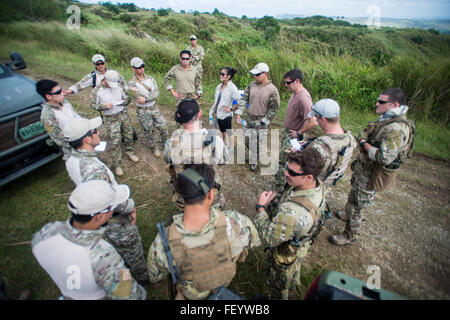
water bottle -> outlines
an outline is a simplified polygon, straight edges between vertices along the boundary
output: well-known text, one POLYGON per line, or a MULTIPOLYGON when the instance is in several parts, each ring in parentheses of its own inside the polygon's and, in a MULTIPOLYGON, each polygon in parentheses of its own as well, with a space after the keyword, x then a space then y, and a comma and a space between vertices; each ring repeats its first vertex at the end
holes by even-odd
POLYGON ((213 117, 211 116, 209 117, 210 125, 213 125, 214 121, 213 117))
POLYGON ((247 126, 247 121, 243 119, 241 119, 241 123, 243 126, 247 126))

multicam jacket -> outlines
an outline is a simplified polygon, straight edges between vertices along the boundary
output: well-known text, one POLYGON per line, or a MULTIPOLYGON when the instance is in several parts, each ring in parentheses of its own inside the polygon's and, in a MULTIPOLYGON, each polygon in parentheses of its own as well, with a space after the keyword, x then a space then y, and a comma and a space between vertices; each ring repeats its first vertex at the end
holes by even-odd
POLYGON ((40 264, 53 280, 67 299, 118 299, 122 300, 131 299, 146 300, 146 291, 132 277, 122 258, 111 245, 102 239, 105 228, 103 227, 97 230, 80 230, 73 227, 70 219, 65 222, 59 221, 46 224, 41 230, 33 235, 32 242, 33 253, 40 264))
MULTIPOLYGON (((247 249, 256 247, 260 245, 260 241, 257 230, 249 218, 236 211, 229 210, 224 212, 226 217, 227 229, 227 234, 230 246, 232 259, 235 263, 243 252, 245 255, 247 249)), ((183 214, 175 215, 173 218, 176 229, 183 235, 183 244, 190 248, 198 247, 208 244, 215 233, 214 229, 218 221, 221 210, 214 206, 210 210, 210 219, 200 231, 193 232, 185 229, 183 223, 183 214)), ((165 278, 169 273, 169 268, 166 256, 159 233, 149 249, 148 262, 149 271, 151 282, 156 282, 165 278)), ((199 292, 190 281, 186 281, 187 285, 182 288, 182 294, 188 299, 194 300, 201 299, 206 299, 212 292, 208 291, 199 292)), ((169 226, 165 231, 169 233, 169 226)))
MULTIPOLYGON (((69 88, 75 94, 84 89, 90 87, 94 88, 100 86, 100 85, 104 78, 104 75, 97 70, 94 70, 94 71, 86 75, 78 82, 69 88), (95 73, 95 83, 94 85, 94 81, 93 77, 94 77, 93 73, 95 73)), ((123 77, 119 74, 119 84, 126 92, 128 89, 127 84, 123 77)), ((106 68, 105 73, 107 70, 106 68)))
POLYGON ((41 104, 42 108, 41 115, 40 119, 44 126, 50 137, 57 145, 63 149, 64 155, 64 160, 68 159, 70 155, 70 150, 71 148, 67 141, 64 139, 63 129, 65 125, 74 119, 81 117, 73 108, 70 102, 65 99, 61 108, 51 105, 45 102, 41 104))
POLYGON ((191 64, 194 66, 202 68, 202 61, 205 55, 205 52, 203 47, 199 45, 198 44, 195 48, 191 45, 190 45, 185 49, 190 51, 193 59, 192 60, 191 64))
POLYGON ((158 86, 156 80, 152 77, 144 74, 144 80, 138 80, 135 76, 130 80, 128 84, 131 92, 133 92, 133 88, 136 88, 135 94, 136 96, 136 107, 149 107, 155 105, 157 99, 159 94, 158 86), (141 96, 146 99, 146 103, 142 105, 139 102, 138 104, 137 97, 141 96))
POLYGON ((185 98, 192 98, 196 95, 202 95, 202 80, 201 75, 198 69, 191 65, 189 69, 185 70, 178 64, 170 69, 164 77, 164 83, 167 90, 169 90, 173 88, 171 81, 174 79, 175 83, 176 92, 180 94, 185 98))

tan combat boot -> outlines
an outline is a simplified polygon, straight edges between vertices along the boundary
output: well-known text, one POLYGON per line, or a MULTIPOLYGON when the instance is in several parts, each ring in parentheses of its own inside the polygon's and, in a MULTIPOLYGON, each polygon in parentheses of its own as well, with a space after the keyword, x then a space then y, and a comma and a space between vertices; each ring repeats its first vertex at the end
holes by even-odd
POLYGON ((161 153, 159 149, 156 148, 153 152, 155 157, 158 158, 162 157, 161 156, 161 153))
POLYGON ((348 237, 345 233, 341 234, 333 235, 329 238, 329 240, 332 244, 340 246, 347 245, 351 245, 355 243, 356 242, 356 238, 352 237, 348 237))
POLYGON ((122 176, 123 175, 123 171, 121 167, 117 167, 115 170, 115 174, 118 176, 122 176))
POLYGON ((139 158, 131 152, 126 152, 125 154, 127 155, 130 160, 136 163, 139 162, 139 158))

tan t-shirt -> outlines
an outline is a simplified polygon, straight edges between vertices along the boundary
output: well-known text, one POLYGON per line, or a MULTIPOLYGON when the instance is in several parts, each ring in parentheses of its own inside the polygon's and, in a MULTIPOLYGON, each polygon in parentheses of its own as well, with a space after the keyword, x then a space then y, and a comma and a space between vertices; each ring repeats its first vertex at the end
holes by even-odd
POLYGON ((311 110, 312 104, 312 99, 308 91, 304 87, 300 92, 296 94, 292 94, 287 107, 285 121, 285 128, 289 130, 299 131, 305 124, 308 119, 308 114, 311 110))

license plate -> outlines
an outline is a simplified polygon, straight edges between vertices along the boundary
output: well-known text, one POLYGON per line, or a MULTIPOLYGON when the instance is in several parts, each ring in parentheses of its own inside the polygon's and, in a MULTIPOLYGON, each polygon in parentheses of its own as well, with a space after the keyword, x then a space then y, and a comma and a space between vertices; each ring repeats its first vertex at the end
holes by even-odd
POLYGON ((27 140, 31 138, 39 135, 43 133, 46 131, 41 121, 38 121, 20 129, 19 128, 19 133, 23 140, 27 140))

